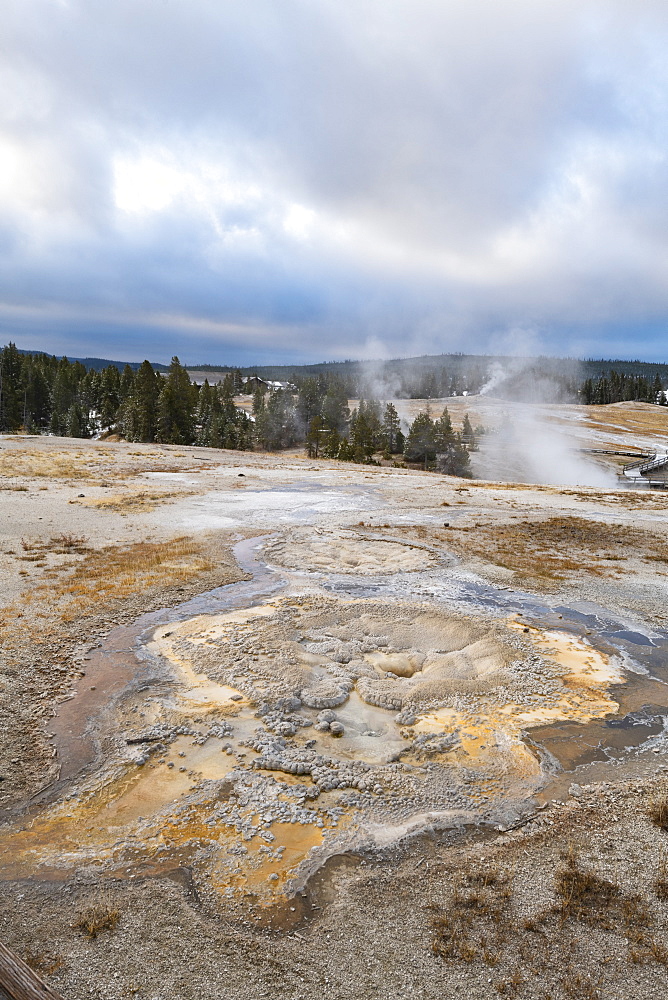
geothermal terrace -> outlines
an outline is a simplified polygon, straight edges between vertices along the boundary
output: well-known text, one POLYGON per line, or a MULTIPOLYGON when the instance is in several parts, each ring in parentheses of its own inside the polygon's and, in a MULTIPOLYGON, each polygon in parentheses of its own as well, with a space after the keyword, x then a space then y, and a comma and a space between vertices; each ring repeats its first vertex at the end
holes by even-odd
MULTIPOLYGON (((258 996, 280 983, 286 995, 311 996, 337 970, 333 996, 404 995, 417 980, 425 997, 463 989, 483 997, 491 976, 502 984, 522 958, 465 958, 442 949, 424 905, 450 907, 456 869, 482 871, 490 854, 505 880, 522 853, 524 908, 541 905, 556 862, 548 855, 589 829, 589 865, 629 849, 628 820, 645 852, 634 860, 637 878, 652 878, 663 849, 641 809, 601 813, 601 788, 636 797, 663 780, 667 659, 664 519, 668 496, 633 490, 468 482, 408 470, 346 466, 285 456, 15 438, 2 440, 4 564, 9 596, 2 633, 8 679, 3 694, 2 792, 6 809, 0 840, 1 891, 9 914, 3 932, 18 953, 40 940, 39 968, 65 996, 219 996, 258 996), (372 928, 367 954, 337 930, 361 923, 372 928), (76 929, 92 911, 102 915, 100 933, 89 940, 76 929), (315 949, 311 968, 302 965, 303 948, 315 949), (328 959, 316 955, 334 933, 328 959), (184 981, 181 951, 193 972, 184 981), (211 970, 225 955, 225 973, 211 970), (377 965, 386 948, 396 957, 377 965)), ((638 991, 666 970, 646 960, 634 971, 638 991)), ((607 954, 613 946, 598 933, 586 948, 607 954)), ((618 428, 599 427, 614 443, 618 428)))

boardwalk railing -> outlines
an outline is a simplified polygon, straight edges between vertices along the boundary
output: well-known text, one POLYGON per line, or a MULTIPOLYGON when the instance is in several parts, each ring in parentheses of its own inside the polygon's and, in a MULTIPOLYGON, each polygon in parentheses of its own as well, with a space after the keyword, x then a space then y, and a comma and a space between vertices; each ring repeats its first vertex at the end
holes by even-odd
POLYGON ((53 990, 24 962, 9 949, 0 942, 0 988, 13 1000, 63 1000, 60 996, 53 990))
POLYGON ((623 469, 624 475, 630 478, 636 478, 643 475, 647 472, 657 470, 664 467, 668 467, 668 454, 659 455, 655 454, 635 462, 624 465, 623 469), (632 471, 633 475, 629 476, 632 471))

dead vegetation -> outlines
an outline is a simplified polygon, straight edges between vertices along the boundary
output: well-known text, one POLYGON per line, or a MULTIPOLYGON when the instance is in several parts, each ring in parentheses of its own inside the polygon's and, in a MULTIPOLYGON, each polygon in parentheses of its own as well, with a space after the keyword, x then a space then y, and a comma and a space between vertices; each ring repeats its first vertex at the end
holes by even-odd
POLYGON ((38 539, 33 540, 22 538, 21 545, 24 555, 18 557, 23 561, 32 561, 43 560, 48 554, 69 555, 75 554, 82 555, 89 551, 87 540, 84 536, 78 536, 71 533, 62 533, 48 540, 38 539))
MULTIPOLYGON (((121 480, 147 472, 201 472, 200 465, 192 462, 190 456, 180 452, 160 451, 130 451, 112 444, 91 444, 82 448, 63 448, 56 450, 49 448, 8 448, 0 451, 0 477, 44 480, 49 479, 94 485, 104 485, 104 479, 121 480)), ((9 487, 24 491, 28 490, 26 486, 9 487)))
POLYGON ((52 581, 36 586, 25 599, 29 601, 47 598, 58 603, 61 620, 70 621, 87 614, 97 606, 124 600, 138 592, 154 587, 172 587, 186 582, 214 568, 214 562, 204 554, 200 544, 187 537, 180 537, 164 542, 141 542, 123 546, 108 546, 87 552, 84 558, 65 572, 59 567, 52 571, 52 581))
POLYGON ((514 890, 515 871, 493 867, 481 870, 469 868, 456 874, 450 896, 445 905, 431 906, 432 950, 448 964, 493 969, 492 986, 501 995, 522 996, 540 983, 546 997, 598 998, 601 981, 581 974, 582 959, 596 953, 601 966, 622 964, 668 966, 668 952, 659 939, 657 918, 650 905, 638 894, 622 890, 621 886, 582 863, 573 845, 563 855, 554 871, 551 890, 552 902, 527 911, 526 899, 517 899, 514 890))
POLYGON ((43 951, 37 951, 29 947, 25 952, 24 959, 29 967, 39 974, 49 976, 65 967, 65 960, 62 954, 43 951))
POLYGON ((36 449, 12 449, 0 452, 0 475, 13 476, 22 476, 26 478, 46 478, 76 480, 90 480, 99 474, 100 466, 110 460, 109 454, 101 449, 84 453, 68 450, 59 452, 36 449))
POLYGON ((668 830, 668 792, 664 791, 657 794, 650 802, 648 809, 648 815, 654 824, 664 830, 668 830))
POLYGON ((652 490, 639 487, 604 491, 594 488, 575 489, 553 485, 531 484, 516 482, 502 482, 487 480, 470 480, 464 489, 487 490, 496 492, 509 491, 525 491, 548 494, 554 496, 573 498, 582 502, 594 502, 633 509, 637 506, 652 506, 661 509, 668 509, 668 494, 661 490, 652 490))
POLYGON ((555 583, 585 574, 613 578, 619 575, 623 563, 633 558, 650 563, 668 564, 668 542, 665 537, 640 529, 572 516, 557 516, 542 520, 527 520, 498 524, 454 525, 435 530, 419 526, 397 529, 402 535, 437 542, 466 561, 476 559, 510 570, 521 580, 535 587, 548 588, 555 583))
POLYGON ((157 492, 145 491, 138 491, 91 498, 86 498, 82 501, 72 501, 81 502, 83 506, 93 507, 99 510, 104 510, 126 514, 148 512, 154 509, 159 505, 169 500, 177 498, 181 499, 196 495, 196 491, 190 490, 174 490, 157 492))
POLYGON ((657 897, 662 900, 668 900, 668 865, 665 859, 663 860, 660 865, 653 884, 654 891, 657 897))
POLYGON ((41 643, 58 621, 67 623, 103 611, 152 588, 171 588, 181 586, 215 568, 215 561, 205 553, 203 545, 185 536, 162 542, 146 542, 89 549, 85 539, 72 535, 60 535, 47 542, 24 542, 25 558, 39 566, 45 565, 44 557, 49 552, 71 555, 70 559, 44 569, 44 582, 35 584, 15 604, 5 607, 0 613, 0 641, 5 649, 19 646, 26 641, 41 643))
POLYGON ((73 925, 73 929, 80 930, 88 939, 93 940, 104 931, 113 931, 117 925, 120 918, 120 912, 106 904, 98 904, 81 913, 73 925))

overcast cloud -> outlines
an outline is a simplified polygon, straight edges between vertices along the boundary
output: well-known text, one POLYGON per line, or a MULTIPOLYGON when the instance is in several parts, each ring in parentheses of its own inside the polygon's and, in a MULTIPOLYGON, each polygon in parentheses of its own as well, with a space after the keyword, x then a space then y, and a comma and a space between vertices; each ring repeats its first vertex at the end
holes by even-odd
POLYGON ((140 0, 3 0, 0 9, 0 339, 57 353, 166 361, 175 352, 188 361, 217 363, 392 356, 453 351, 506 352, 530 342, 547 353, 664 359, 668 310, 668 6, 664 0, 140 0))

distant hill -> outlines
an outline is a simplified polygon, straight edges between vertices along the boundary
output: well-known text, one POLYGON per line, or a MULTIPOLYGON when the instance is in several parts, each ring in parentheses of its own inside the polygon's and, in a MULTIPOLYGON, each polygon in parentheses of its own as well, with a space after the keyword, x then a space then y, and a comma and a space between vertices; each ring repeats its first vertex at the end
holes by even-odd
MULTIPOLYGON (((662 363, 623 359, 591 359, 557 358, 541 356, 532 358, 520 358, 508 356, 455 354, 440 354, 388 360, 368 361, 351 360, 324 362, 305 365, 258 365, 238 367, 244 375, 256 373, 264 378, 285 381, 294 376, 308 377, 323 373, 340 376, 344 378, 367 375, 370 371, 382 375, 427 374, 435 368, 446 368, 454 374, 461 374, 475 367, 490 371, 495 365, 512 370, 529 367, 539 368, 547 374, 556 374, 579 379, 598 378, 613 369, 620 373, 653 377, 658 373, 662 380, 668 381, 668 362, 662 363)), ((190 370, 202 373, 224 373, 237 367, 232 365, 223 366, 202 363, 185 365, 190 370)))
MULTIPOLYGON (((114 360, 91 357, 84 358, 67 355, 56 355, 59 357, 67 357, 70 362, 79 362, 89 369, 100 371, 109 366, 114 366, 122 371, 128 365, 133 370, 137 370, 141 363, 137 362, 123 362, 114 360)), ((20 354, 38 355, 41 354, 49 354, 49 352, 23 349, 17 349, 20 354)), ((157 371, 168 371, 168 366, 159 363, 151 362, 153 368, 157 371)))
MULTIPOLYGON (((187 369, 201 381, 205 377, 214 383, 226 372, 236 369, 244 375, 257 374, 267 380, 288 381, 323 374, 337 377, 349 384, 365 383, 376 381, 410 383, 417 384, 434 373, 447 373, 449 378, 470 380, 473 373, 475 382, 483 383, 501 369, 514 380, 523 372, 528 376, 528 369, 541 375, 580 383, 588 378, 596 380, 613 369, 622 374, 640 376, 652 379, 658 374, 664 385, 668 387, 668 362, 662 363, 623 359, 591 359, 555 358, 542 356, 531 358, 490 355, 473 355, 457 353, 373 361, 343 360, 301 365, 254 365, 248 366, 199 364, 186 364, 187 369)), ((70 361, 80 361, 86 368, 100 370, 112 364, 122 370, 127 363, 135 371, 139 366, 139 362, 127 362, 93 357, 77 358, 68 356, 70 361)), ((154 370, 165 373, 169 366, 151 361, 154 370)), ((41 351, 22 350, 26 354, 46 353, 41 351)))

